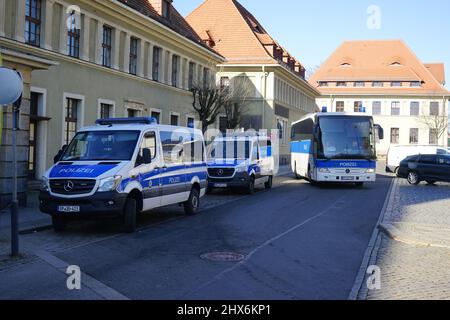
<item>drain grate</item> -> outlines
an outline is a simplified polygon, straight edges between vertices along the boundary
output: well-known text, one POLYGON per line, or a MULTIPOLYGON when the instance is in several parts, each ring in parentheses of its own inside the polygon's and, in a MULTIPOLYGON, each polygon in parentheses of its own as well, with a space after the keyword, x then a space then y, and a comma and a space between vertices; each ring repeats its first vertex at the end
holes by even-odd
POLYGON ((206 253, 201 255, 201 259, 217 262, 237 262, 241 261, 245 259, 245 255, 240 253, 234 252, 212 252, 210 253, 206 253))

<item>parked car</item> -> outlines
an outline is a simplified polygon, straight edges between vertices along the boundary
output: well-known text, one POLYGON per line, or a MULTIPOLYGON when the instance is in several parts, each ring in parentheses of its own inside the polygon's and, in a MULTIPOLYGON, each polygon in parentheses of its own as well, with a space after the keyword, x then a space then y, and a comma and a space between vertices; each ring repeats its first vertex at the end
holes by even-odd
POLYGON ((268 189, 272 188, 273 177, 274 173, 274 158, 272 154, 271 140, 266 136, 261 136, 257 134, 242 133, 238 133, 233 135, 224 137, 216 138, 209 148, 208 157, 208 191, 219 188, 233 188, 237 187, 244 188, 250 194, 254 193, 255 186, 262 184, 268 189))
POLYGON ((406 146, 392 146, 388 151, 386 162, 386 172, 393 173, 397 173, 401 161, 405 159, 409 156, 421 154, 450 154, 450 151, 445 147, 425 145, 408 145, 406 146))
POLYGON ((97 121, 97 126, 88 127, 80 130, 69 145, 58 158, 58 162, 48 170, 43 178, 43 186, 39 196, 41 212, 51 215, 55 231, 62 231, 69 220, 78 219, 121 218, 126 232, 133 232, 136 227, 136 215, 143 211, 172 204, 182 204, 188 216, 198 212, 201 197, 205 195, 207 184, 206 154, 203 135, 200 130, 178 127, 158 125, 154 118, 132 118, 128 119, 106 119, 97 121))
POLYGON ((425 155, 416 155, 407 157, 405 160, 401 161, 397 174, 398 177, 407 179, 410 184, 416 185, 425 180, 429 184, 434 184, 437 182, 450 182, 450 155, 443 155, 427 154, 425 155))

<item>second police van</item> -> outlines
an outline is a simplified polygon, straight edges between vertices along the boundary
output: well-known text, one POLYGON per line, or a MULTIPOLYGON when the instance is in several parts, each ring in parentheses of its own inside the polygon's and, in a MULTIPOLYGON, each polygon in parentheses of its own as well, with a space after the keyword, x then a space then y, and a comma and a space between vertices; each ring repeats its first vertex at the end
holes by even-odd
POLYGON ((264 185, 266 189, 272 188, 274 172, 274 159, 272 152, 271 140, 267 136, 263 136, 256 133, 234 133, 234 134, 216 138, 210 146, 208 154, 208 191, 220 188, 243 188, 250 194, 254 193, 256 185, 264 185))
POLYGON ((43 189, 40 194, 40 210, 52 216, 54 228, 58 231, 63 230, 68 220, 76 219, 115 217, 122 217, 126 232, 133 232, 136 227, 136 215, 140 212, 163 206, 174 204, 183 204, 186 214, 191 215, 198 211, 201 197, 205 195, 207 184, 206 152, 202 132, 195 129, 158 125, 154 118, 98 119, 97 125, 81 129, 63 152, 58 162, 45 173, 43 189))

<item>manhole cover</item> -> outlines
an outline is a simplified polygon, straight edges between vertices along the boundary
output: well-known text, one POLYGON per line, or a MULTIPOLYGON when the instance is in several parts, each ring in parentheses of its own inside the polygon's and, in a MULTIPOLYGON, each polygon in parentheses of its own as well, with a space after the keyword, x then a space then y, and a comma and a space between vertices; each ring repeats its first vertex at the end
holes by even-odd
POLYGON ((230 252, 211 252, 213 253, 208 253, 201 255, 201 258, 205 260, 213 261, 226 262, 237 262, 241 261, 245 259, 245 255, 241 254, 242 253, 230 252))

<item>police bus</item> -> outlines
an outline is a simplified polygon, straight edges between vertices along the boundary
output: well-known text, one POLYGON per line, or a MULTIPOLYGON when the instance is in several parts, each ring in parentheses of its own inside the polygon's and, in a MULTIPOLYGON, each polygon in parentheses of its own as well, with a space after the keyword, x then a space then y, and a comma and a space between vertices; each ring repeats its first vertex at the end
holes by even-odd
POLYGON ((381 127, 374 124, 373 117, 363 113, 328 113, 324 106, 321 113, 311 114, 292 124, 291 133, 291 167, 297 179, 306 179, 312 183, 323 182, 354 183, 358 186, 362 186, 366 182, 374 182, 376 178, 376 139, 383 139, 383 131, 381 127))

